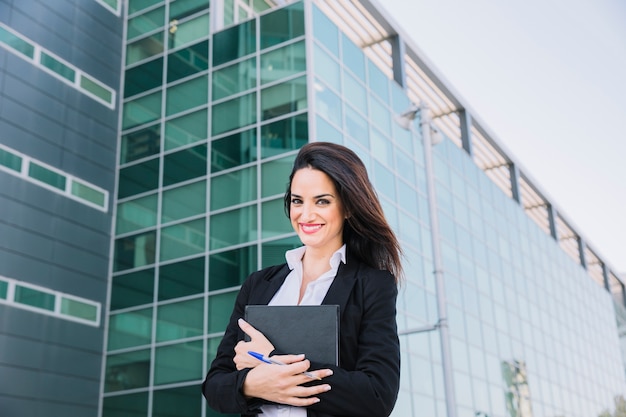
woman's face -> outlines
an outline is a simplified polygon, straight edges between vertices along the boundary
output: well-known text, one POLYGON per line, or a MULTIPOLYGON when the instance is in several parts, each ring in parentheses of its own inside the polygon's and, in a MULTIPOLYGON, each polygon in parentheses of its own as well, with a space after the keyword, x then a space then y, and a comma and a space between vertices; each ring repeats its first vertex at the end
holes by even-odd
POLYGON ((331 253, 340 248, 343 244, 342 234, 345 217, 343 206, 332 181, 329 176, 322 171, 310 168, 302 168, 294 174, 291 184, 290 219, 293 227, 304 245, 310 248, 323 249, 331 253))

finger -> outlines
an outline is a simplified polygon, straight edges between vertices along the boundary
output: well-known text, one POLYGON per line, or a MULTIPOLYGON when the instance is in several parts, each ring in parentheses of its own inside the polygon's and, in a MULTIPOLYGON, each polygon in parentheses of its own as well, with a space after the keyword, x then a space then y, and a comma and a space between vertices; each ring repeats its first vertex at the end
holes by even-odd
POLYGON ((279 361, 285 364, 290 364, 300 362, 304 360, 306 355, 302 354, 290 354, 288 355, 273 355, 271 358, 279 361))
POLYGON ((238 320, 238 324, 241 330, 248 335, 252 339, 254 339, 258 337, 264 337, 264 336, 261 332, 257 330, 251 325, 241 318, 238 320))

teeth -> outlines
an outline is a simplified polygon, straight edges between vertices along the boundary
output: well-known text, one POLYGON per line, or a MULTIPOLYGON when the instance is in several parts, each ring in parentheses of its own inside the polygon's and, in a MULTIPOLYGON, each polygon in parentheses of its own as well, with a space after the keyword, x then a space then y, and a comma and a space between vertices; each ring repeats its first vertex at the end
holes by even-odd
POLYGON ((321 228, 321 225, 317 224, 319 225, 301 225, 302 229, 305 231, 309 232, 317 230, 321 228))

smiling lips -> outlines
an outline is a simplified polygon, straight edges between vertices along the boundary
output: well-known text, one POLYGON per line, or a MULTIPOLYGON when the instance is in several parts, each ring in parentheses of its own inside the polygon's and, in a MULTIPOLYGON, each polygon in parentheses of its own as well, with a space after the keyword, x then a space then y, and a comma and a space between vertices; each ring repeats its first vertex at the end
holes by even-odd
POLYGON ((322 228, 322 224, 310 224, 300 223, 300 227, 303 232, 309 234, 315 233, 316 232, 322 228))

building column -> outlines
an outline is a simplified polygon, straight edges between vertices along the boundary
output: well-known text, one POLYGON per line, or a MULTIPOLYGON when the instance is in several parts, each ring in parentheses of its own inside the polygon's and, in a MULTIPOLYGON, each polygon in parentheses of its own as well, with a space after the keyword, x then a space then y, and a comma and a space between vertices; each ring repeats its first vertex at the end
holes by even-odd
POLYGON ((465 109, 460 109, 459 112, 461 136, 462 146, 465 151, 472 157, 473 155, 473 147, 471 137, 472 118, 470 113, 465 109))
POLYGON ((395 81, 404 89, 406 89, 406 74, 404 60, 405 50, 405 46, 402 40, 399 35, 394 35, 387 40, 391 43, 392 51, 391 58, 392 56, 393 76, 395 81))

